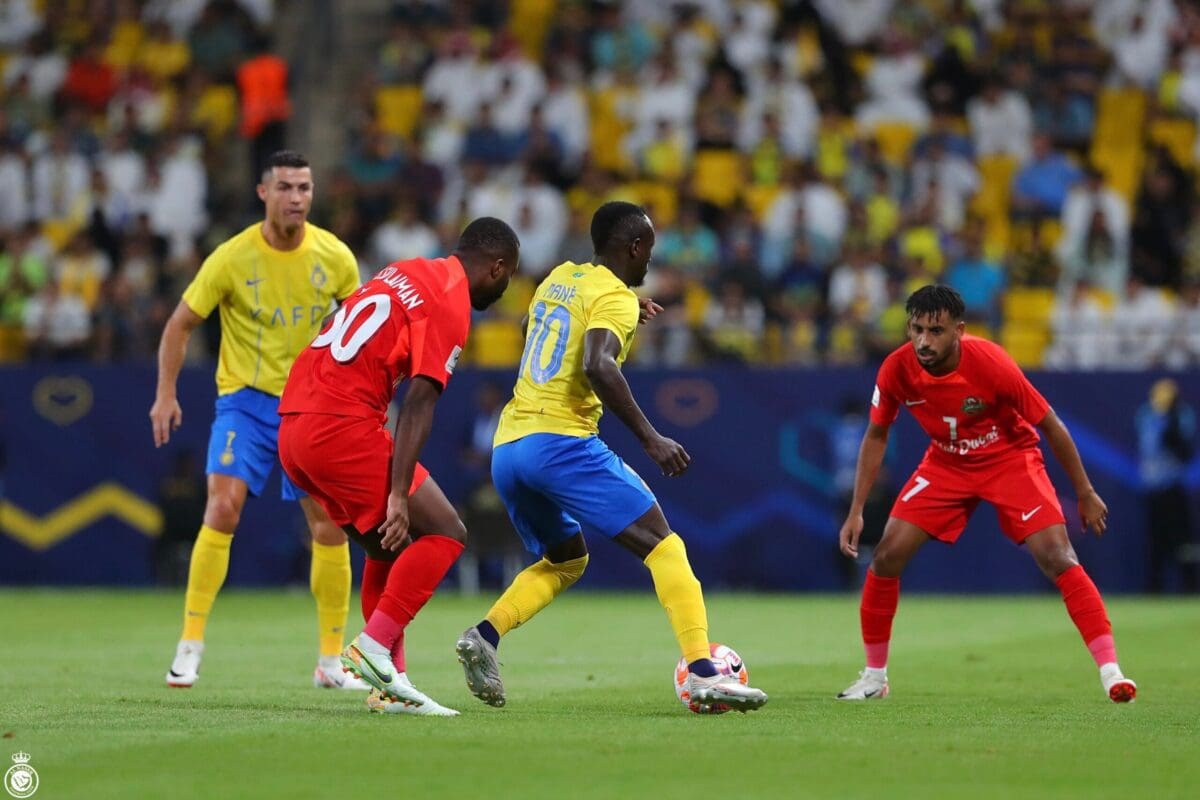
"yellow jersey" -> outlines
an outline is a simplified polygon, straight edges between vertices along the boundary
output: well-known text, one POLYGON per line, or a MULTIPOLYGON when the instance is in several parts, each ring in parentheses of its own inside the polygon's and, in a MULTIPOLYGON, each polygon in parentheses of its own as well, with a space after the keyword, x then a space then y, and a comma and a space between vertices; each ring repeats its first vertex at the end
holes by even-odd
POLYGON ((538 287, 530 303, 528 332, 512 398, 502 411, 494 441, 494 447, 538 432, 583 437, 596 435, 603 407, 585 375, 583 362, 585 333, 593 328, 613 331, 622 344, 617 362, 622 364, 630 350, 638 323, 639 307, 636 294, 604 265, 567 263, 555 268, 538 287))
POLYGON ((222 330, 216 379, 219 395, 226 395, 247 387, 280 397, 290 369, 298 354, 314 339, 335 301, 343 300, 355 291, 360 283, 357 262, 349 248, 330 232, 307 223, 302 244, 292 251, 279 251, 266 242, 259 221, 228 240, 210 254, 185 292, 182 299, 195 314, 207 318, 219 305, 222 330))

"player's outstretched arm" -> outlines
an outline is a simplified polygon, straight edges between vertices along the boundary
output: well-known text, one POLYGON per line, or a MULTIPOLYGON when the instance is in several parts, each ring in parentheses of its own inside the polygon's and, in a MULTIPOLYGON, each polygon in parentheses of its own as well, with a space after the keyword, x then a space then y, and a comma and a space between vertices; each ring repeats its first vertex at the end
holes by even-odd
POLYGON ((187 346, 191 334, 204 320, 181 300, 163 330, 158 353, 158 375, 155 401, 149 413, 156 448, 169 442, 170 432, 182 425, 182 411, 177 399, 177 380, 185 359, 187 346))
POLYGON ((419 455, 432 427, 434 409, 442 391, 441 385, 429 378, 417 375, 410 382, 397 420, 394 440, 392 464, 392 478, 386 519, 380 528, 381 543, 384 548, 395 551, 403 545, 408 535, 408 492, 419 455))
POLYGON ((649 456, 660 468, 665 475, 674 476, 682 474, 690 465, 690 457, 680 444, 659 434, 650 423, 636 402, 616 360, 621 348, 621 342, 613 332, 605 329, 590 329, 585 333, 583 366, 585 374, 597 396, 636 436, 649 456))
POLYGON ((1078 499, 1080 517, 1085 529, 1091 528, 1098 537, 1105 532, 1107 524, 1107 507, 1092 485, 1073 440, 1065 426, 1057 416, 1053 409, 1049 409, 1037 427, 1041 430, 1056 458, 1066 471, 1072 483, 1078 499))
POLYGON ((862 441, 857 462, 853 498, 845 521, 839 533, 839 545, 843 554, 854 559, 858 554, 858 542, 864 526, 863 509, 867 498, 876 479, 886 451, 890 431, 890 427, 877 425, 873 422, 869 422, 862 441))

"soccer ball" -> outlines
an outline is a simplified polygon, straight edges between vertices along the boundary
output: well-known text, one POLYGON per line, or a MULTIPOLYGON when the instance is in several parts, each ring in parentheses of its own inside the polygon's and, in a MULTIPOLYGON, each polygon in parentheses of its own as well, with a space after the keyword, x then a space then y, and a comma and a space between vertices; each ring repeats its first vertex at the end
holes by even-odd
MULTIPOLYGON (((741 657, 730 647, 717 643, 710 643, 710 658, 720 674, 733 677, 743 685, 748 685, 748 671, 741 657)), ((730 706, 723 704, 714 704, 704 708, 692 702, 686 684, 688 673, 688 662, 682 657, 676 666, 674 674, 674 683, 676 695, 685 707, 697 714, 721 714, 731 710, 730 706)))

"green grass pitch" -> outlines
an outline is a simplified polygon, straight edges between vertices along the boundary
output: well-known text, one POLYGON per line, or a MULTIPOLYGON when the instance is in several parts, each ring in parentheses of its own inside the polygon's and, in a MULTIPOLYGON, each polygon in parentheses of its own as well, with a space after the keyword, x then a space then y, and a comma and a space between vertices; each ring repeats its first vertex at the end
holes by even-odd
POLYGON ((467 693, 452 650, 455 636, 485 610, 490 598, 436 597, 408 631, 409 674, 420 688, 463 713, 453 720, 368 715, 360 694, 311 689, 316 634, 311 598, 302 592, 225 592, 213 612, 201 680, 192 690, 170 690, 162 684, 177 634, 182 593, 0 590, 0 760, 23 749, 41 776, 37 798, 345 798, 804 798, 1192 798, 1200 796, 1200 600, 1114 598, 1109 603, 1123 665, 1140 686, 1136 704, 1116 707, 1104 698, 1093 666, 1056 595, 1024 598, 902 597, 892 648, 890 699, 851 705, 832 700, 861 667, 856 596, 711 595, 708 600, 712 638, 736 647, 746 660, 753 683, 771 693, 769 706, 757 713, 702 717, 686 712, 673 696, 671 674, 679 653, 654 594, 568 594, 501 646, 509 703, 502 711, 484 706, 467 693))

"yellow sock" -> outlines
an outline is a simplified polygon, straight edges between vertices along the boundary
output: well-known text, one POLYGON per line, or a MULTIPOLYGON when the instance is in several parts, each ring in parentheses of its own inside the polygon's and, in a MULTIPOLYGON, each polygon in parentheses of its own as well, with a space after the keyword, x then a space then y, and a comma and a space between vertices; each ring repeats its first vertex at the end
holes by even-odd
POLYGON ((185 597, 185 612, 182 639, 203 641, 208 617, 216 597, 226 577, 233 534, 221 532, 207 526, 202 526, 193 548, 189 569, 188 582, 185 597))
POLYGON ((672 533, 657 545, 644 560, 652 575, 657 595, 666 612, 687 663, 710 657, 706 610, 699 581, 695 577, 690 566, 683 541, 677 534, 672 533))
POLYGON ((349 602, 352 579, 348 542, 337 545, 324 545, 314 541, 312 545, 312 558, 310 578, 310 587, 316 602, 321 656, 336 656, 341 653, 343 646, 343 634, 349 610, 349 602))
POLYGON ((553 599, 576 582, 583 573, 590 557, 585 555, 580 558, 558 563, 553 563, 544 558, 519 573, 512 583, 496 602, 485 617, 502 636, 530 619, 549 604, 553 599))

